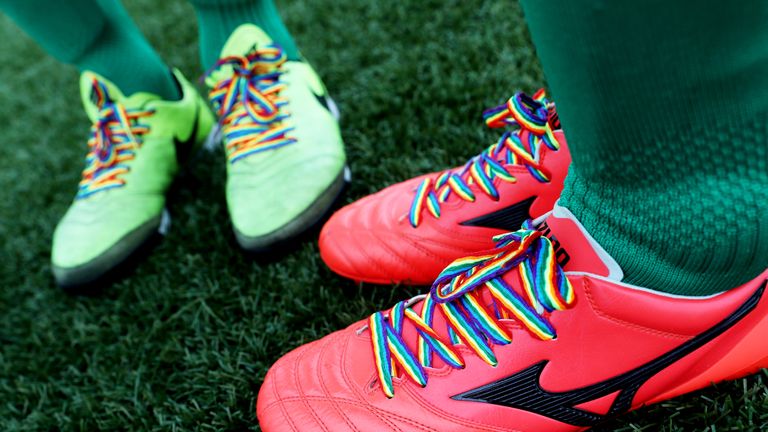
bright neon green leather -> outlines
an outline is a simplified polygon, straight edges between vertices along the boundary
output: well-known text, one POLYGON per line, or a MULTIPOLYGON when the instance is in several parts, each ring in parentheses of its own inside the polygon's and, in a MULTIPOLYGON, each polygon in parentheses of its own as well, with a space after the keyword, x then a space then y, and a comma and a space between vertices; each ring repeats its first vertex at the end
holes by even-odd
MULTIPOLYGON (((267 247, 272 243, 289 238, 303 230, 328 209, 343 186, 343 173, 346 161, 343 144, 335 114, 335 107, 327 96, 323 84, 310 65, 302 61, 287 61, 282 67, 280 82, 286 85, 279 95, 288 100, 280 112, 291 114, 284 122, 296 128, 287 135, 295 138, 296 142, 276 149, 255 153, 227 165, 227 179, 226 194, 229 211, 238 241, 247 249, 259 249, 267 247)), ((222 57, 233 55, 244 56, 255 46, 264 46, 272 43, 269 37, 256 26, 247 23, 235 30, 222 50, 222 57)), ((208 79, 209 87, 228 76, 231 70, 224 68, 208 79)))
POLYGON ((149 127, 149 131, 140 137, 141 143, 133 159, 123 162, 130 171, 118 177, 124 181, 124 186, 96 192, 88 196, 76 198, 58 225, 54 234, 52 256, 54 274, 59 282, 75 284, 97 277, 117 264, 159 228, 165 203, 165 196, 179 167, 176 140, 179 146, 179 153, 190 151, 195 144, 204 140, 215 121, 206 103, 196 90, 178 71, 173 71, 183 97, 177 101, 166 101, 155 95, 141 92, 127 97, 113 84, 104 78, 87 71, 81 75, 81 94, 86 113, 92 122, 97 122, 98 109, 92 100, 92 83, 95 78, 104 83, 112 100, 130 109, 152 110, 152 114, 139 120, 149 127))

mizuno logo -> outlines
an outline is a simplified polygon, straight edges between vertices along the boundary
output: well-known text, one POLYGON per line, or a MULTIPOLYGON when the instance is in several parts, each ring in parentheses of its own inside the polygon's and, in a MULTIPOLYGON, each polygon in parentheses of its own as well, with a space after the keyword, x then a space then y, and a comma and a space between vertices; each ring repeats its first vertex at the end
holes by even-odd
POLYGON ((509 206, 485 215, 481 216, 462 222, 461 225, 491 228, 507 231, 515 231, 519 230, 523 222, 530 218, 530 208, 536 197, 534 196, 509 206))
POLYGON ((544 360, 508 377, 452 397, 456 400, 486 403, 504 406, 539 414, 564 423, 581 427, 592 426, 610 417, 627 412, 631 407, 633 399, 639 388, 653 376, 714 339, 732 327, 752 311, 757 305, 766 287, 765 281, 742 305, 729 316, 716 325, 672 350, 641 366, 604 381, 570 391, 560 392, 551 392, 542 388, 540 378, 549 361, 544 360), (614 393, 618 394, 606 415, 596 414, 575 407, 614 393))

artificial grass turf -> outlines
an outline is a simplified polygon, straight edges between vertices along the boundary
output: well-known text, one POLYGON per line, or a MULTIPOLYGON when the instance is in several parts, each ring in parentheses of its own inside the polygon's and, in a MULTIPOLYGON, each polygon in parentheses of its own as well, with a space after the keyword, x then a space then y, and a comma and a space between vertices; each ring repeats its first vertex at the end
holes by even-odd
MULTIPOLYGON (((0 180, 0 325, 0 430, 258 430, 253 409, 262 377, 279 355, 420 291, 416 288, 360 286, 331 274, 320 261, 315 242, 305 242, 279 260, 264 264, 242 254, 233 241, 223 196, 225 162, 221 153, 198 153, 181 178, 169 206, 175 220, 169 235, 130 276, 92 297, 70 297, 53 286, 48 263, 51 233, 73 196, 82 166, 88 125, 78 99, 76 71, 60 65, 43 54, 4 17, 0 22, 0 180)), ((505 1, 369 0, 287 0, 278 3, 304 54, 315 64, 342 111, 342 129, 355 179, 346 197, 347 202, 399 180, 460 163, 494 141, 498 134, 485 130, 479 113, 520 89, 531 92, 544 82, 517 4, 505 1)), ((768 421, 768 398, 763 373, 633 413, 600 428, 620 431, 761 430, 768 421)), ((193 9, 182 1, 131 0, 125 3, 164 58, 191 78, 200 76, 193 9)))

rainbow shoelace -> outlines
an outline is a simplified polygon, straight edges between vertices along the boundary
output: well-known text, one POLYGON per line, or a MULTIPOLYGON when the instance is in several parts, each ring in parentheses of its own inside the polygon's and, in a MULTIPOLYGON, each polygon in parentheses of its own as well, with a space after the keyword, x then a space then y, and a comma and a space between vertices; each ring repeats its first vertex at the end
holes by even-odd
POLYGON ((550 114, 554 112, 554 105, 546 100, 544 89, 540 89, 531 97, 523 93, 517 93, 504 104, 487 110, 482 114, 488 127, 495 128, 516 126, 520 129, 506 131, 496 143, 468 161, 463 167, 444 171, 435 178, 426 178, 418 186, 409 211, 409 222, 415 229, 422 222, 424 208, 435 218, 440 218, 441 212, 440 206, 453 194, 468 202, 474 202, 476 197, 469 185, 476 184, 481 191, 495 200, 499 200, 499 193, 493 182, 496 178, 513 184, 517 179, 504 167, 512 165, 524 165, 534 178, 541 182, 548 182, 551 176, 541 163, 542 143, 552 150, 557 151, 560 145, 549 122, 550 114))
POLYGON ((552 244, 529 220, 525 222, 520 230, 494 237, 497 247, 492 254, 467 257, 454 261, 438 277, 427 295, 400 302, 388 311, 374 313, 368 320, 377 375, 383 391, 390 398, 394 396, 393 377, 398 376, 400 370, 421 386, 427 386, 426 368, 432 368, 434 353, 446 364, 454 368, 463 368, 465 363, 455 346, 462 345, 468 347, 489 365, 496 366, 498 362, 491 345, 508 345, 513 338, 500 321, 514 319, 542 341, 556 338, 556 331, 547 318, 550 312, 567 309, 575 299, 572 286, 556 260, 552 244), (413 353, 402 337, 405 320, 412 324, 418 335, 418 353, 413 353), (501 278, 515 267, 518 271, 522 296, 501 278), (438 310, 444 315, 447 328, 447 337, 441 337, 434 329, 434 318, 438 310), (485 289, 490 296, 491 304, 485 306, 482 296, 485 289), (420 301, 422 308, 419 314, 412 307, 420 301))
POLYGON ((150 109, 128 109, 122 104, 113 101, 110 96, 106 85, 98 79, 94 79, 92 85, 92 98, 95 105, 98 109, 97 118, 91 128, 90 136, 88 141, 89 151, 86 157, 86 167, 83 171, 77 194, 75 199, 83 199, 99 192, 124 186, 126 181, 119 177, 131 170, 127 162, 135 158, 136 152, 142 144, 142 136, 150 131, 148 126, 139 122, 139 119, 153 115, 154 111, 150 109))
POLYGON ((288 102, 279 95, 286 85, 280 82, 281 68, 287 58, 281 48, 273 44, 253 50, 245 56, 232 56, 221 58, 207 75, 210 76, 225 67, 232 67, 232 73, 228 78, 218 81, 210 91, 209 98, 219 117, 219 124, 224 131, 225 146, 228 162, 234 163, 256 153, 275 149, 296 142, 287 135, 293 128, 283 122, 289 115, 280 110, 288 102))

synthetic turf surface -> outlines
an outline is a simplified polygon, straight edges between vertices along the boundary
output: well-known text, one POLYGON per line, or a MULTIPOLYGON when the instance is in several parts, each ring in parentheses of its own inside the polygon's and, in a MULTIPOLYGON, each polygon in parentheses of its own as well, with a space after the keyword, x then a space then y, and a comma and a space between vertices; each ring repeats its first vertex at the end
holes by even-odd
MULTIPOLYGON (((259 263, 241 254, 234 245, 223 198, 224 168, 221 152, 199 154, 181 180, 170 206, 175 220, 170 234, 129 277, 91 298, 68 297, 53 286, 48 261, 52 230, 73 196, 83 162, 87 124, 78 99, 77 72, 50 60, 6 19, 0 18, 0 251, 0 430, 257 430, 253 404, 268 365, 285 352, 417 292, 414 288, 358 286, 331 274, 319 259, 316 246, 311 240, 275 263, 259 263)), ((314 63, 343 111, 342 126, 355 179, 346 202, 405 178, 459 163, 493 141, 494 134, 483 129, 480 112, 520 89, 532 92, 542 83, 542 75, 525 30, 519 8, 505 1, 407 0, 283 0, 280 6, 305 55, 314 63)), ((632 414, 606 426, 605 431, 758 430, 768 421, 768 399, 762 374, 632 414)), ((191 77, 200 76, 193 9, 182 1, 130 0, 126 4, 164 57, 191 77)))

